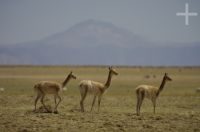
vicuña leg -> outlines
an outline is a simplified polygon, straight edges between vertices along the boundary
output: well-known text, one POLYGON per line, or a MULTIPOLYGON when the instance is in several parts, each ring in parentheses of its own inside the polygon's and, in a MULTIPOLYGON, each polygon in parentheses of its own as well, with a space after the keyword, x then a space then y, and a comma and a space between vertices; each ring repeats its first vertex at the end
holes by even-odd
POLYGON ((154 98, 152 101, 153 105, 154 110, 153 108, 154 111, 154 115, 155 113, 156 101, 154 98))
POLYGON ((145 94, 144 96, 144 91, 141 91, 140 95, 139 99, 140 97, 139 102, 139 109, 138 107, 139 111, 139 116, 140 114, 140 110, 145 94))
POLYGON ((42 94, 38 93, 36 98, 35 101, 35 110, 33 111, 36 111, 36 107, 38 100, 41 96, 41 95, 42 94))
POLYGON ((137 95, 137 101, 136 110, 138 116, 139 114, 139 105, 140 99, 138 93, 137 95))
POLYGON ((83 91, 79 91, 81 92, 81 98, 80 103, 81 111, 84 112, 84 101, 86 97, 88 89, 87 88, 83 91))
POLYGON ((45 104, 44 103, 44 99, 45 95, 43 94, 42 93, 41 102, 43 106, 47 111, 48 112, 50 112, 47 108, 45 104))
POLYGON ((56 96, 59 100, 56 106, 55 105, 54 113, 58 113, 57 108, 61 101, 61 98, 57 93, 56 96))
POLYGON ((101 97, 100 95, 98 98, 98 113, 100 109, 101 97))
POLYGON ((92 101, 91 112, 93 109, 93 107, 95 103, 96 99, 96 95, 94 95, 93 102, 92 101))
POLYGON ((56 107, 57 101, 56 102, 57 95, 54 95, 54 99, 55 105, 56 107))

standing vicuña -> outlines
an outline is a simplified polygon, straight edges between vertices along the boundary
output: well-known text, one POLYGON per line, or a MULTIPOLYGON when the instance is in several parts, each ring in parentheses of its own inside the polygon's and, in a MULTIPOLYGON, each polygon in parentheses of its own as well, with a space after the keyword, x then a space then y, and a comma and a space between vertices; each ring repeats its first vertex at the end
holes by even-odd
POLYGON ((38 83, 34 85, 34 89, 37 93, 37 96, 35 100, 35 110, 33 111, 36 111, 36 107, 38 99, 42 98, 41 99, 41 102, 44 107, 47 111, 48 113, 49 111, 44 103, 44 101, 43 100, 46 94, 53 94, 54 96, 55 106, 54 113, 58 113, 57 110, 57 108, 60 102, 61 102, 61 98, 58 93, 59 93, 59 91, 63 89, 69 81, 71 78, 76 79, 76 76, 73 75, 71 71, 69 74, 62 84, 60 84, 56 82, 48 81, 44 81, 38 82, 38 83), (56 98, 60 99, 59 100, 58 103, 56 102, 56 98))
POLYGON ((113 75, 118 75, 118 74, 115 69, 114 69, 111 67, 109 67, 109 72, 107 80, 105 84, 102 84, 102 83, 89 80, 84 80, 80 82, 79 87, 80 92, 81 96, 80 107, 81 107, 81 111, 84 112, 84 100, 88 92, 89 93, 90 93, 94 95, 93 101, 92 104, 91 110, 92 112, 93 106, 95 103, 96 98, 98 95, 98 111, 99 111, 101 100, 101 98, 103 94, 109 87, 111 83, 111 79, 113 75))
POLYGON ((166 82, 167 81, 172 81, 172 80, 167 74, 166 72, 163 78, 162 82, 159 88, 157 87, 146 85, 140 85, 136 88, 137 104, 136 108, 137 114, 138 115, 140 115, 140 108, 142 104, 143 100, 145 97, 151 100, 153 104, 154 108, 154 112, 155 114, 156 100, 160 93, 163 89, 166 82))

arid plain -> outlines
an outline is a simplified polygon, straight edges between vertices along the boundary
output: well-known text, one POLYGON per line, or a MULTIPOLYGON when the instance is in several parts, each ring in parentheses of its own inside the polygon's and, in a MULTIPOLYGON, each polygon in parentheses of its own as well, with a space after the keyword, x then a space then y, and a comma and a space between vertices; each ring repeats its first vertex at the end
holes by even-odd
MULTIPOLYGON (((195 89, 200 88, 200 67, 115 67, 119 75, 113 77, 110 88, 108 90, 103 96, 101 104, 100 112, 97 112, 97 101, 93 112, 90 111, 93 96, 87 95, 85 102, 85 108, 86 112, 82 113, 79 105, 80 97, 80 93, 78 89, 78 84, 81 80, 88 79, 104 83, 106 81, 108 74, 108 68, 104 66, 23 66, 0 66, 0 132, 33 132, 48 131, 52 132, 59 131, 63 132, 68 131, 72 132, 73 131, 77 132, 84 131, 90 132, 97 131, 146 131, 150 132, 161 131, 181 131, 183 132, 200 131, 200 93, 195 89), (73 71, 77 78, 76 80, 72 80, 68 83, 66 91, 61 91, 60 94, 62 98, 62 101, 58 108, 59 114, 38 112, 38 113, 33 112, 36 94, 33 89, 34 84, 42 80, 62 82, 70 71, 73 71), (145 84, 159 86, 166 71, 173 81, 167 83, 157 100, 156 114, 153 114, 153 110, 152 101, 145 99, 142 105, 140 117, 136 115, 136 101, 135 88, 141 84, 145 84)), ((50 107, 54 107, 53 96, 49 95, 45 99, 45 103, 50 107)), ((40 100, 38 103, 38 110, 41 105, 40 100)))

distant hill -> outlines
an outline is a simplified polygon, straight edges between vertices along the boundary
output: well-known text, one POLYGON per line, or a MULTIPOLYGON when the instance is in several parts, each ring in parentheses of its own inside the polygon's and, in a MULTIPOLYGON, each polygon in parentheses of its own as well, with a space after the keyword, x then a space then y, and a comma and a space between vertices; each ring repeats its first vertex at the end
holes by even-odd
POLYGON ((59 64, 82 65, 140 65, 163 66, 194 66, 200 65, 200 42, 192 43, 176 44, 172 42, 168 43, 163 42, 162 44, 157 43, 153 43, 147 40, 143 36, 139 36, 125 29, 116 26, 110 23, 92 20, 88 20, 77 24, 65 31, 57 34, 55 34, 40 40, 24 43, 20 43, 15 45, 9 46, 0 46, 0 64, 40 64, 38 65, 50 64, 54 65, 59 64))

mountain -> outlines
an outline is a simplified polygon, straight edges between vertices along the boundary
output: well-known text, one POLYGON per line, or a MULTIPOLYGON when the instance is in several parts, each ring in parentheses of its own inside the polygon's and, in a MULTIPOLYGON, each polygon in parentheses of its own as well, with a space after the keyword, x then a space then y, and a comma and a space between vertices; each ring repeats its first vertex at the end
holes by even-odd
POLYGON ((137 65, 168 66, 186 66, 184 65, 191 66, 195 65, 196 66, 200 65, 200 62, 198 58, 200 55, 200 42, 179 44, 171 42, 163 44, 155 43, 149 41, 143 37, 135 34, 134 33, 122 28, 120 28, 110 23, 92 20, 88 20, 77 24, 67 30, 60 33, 49 36, 40 40, 24 43, 20 43, 15 45, 9 46, 0 46, 0 64, 34 64, 45 65, 52 64, 54 65, 59 64, 82 65, 137 65), (174 44, 179 46, 173 46, 174 44))

